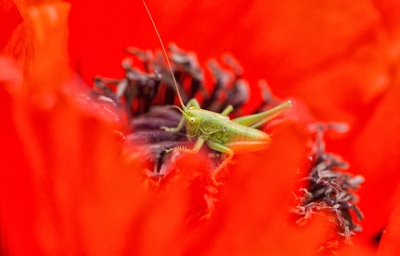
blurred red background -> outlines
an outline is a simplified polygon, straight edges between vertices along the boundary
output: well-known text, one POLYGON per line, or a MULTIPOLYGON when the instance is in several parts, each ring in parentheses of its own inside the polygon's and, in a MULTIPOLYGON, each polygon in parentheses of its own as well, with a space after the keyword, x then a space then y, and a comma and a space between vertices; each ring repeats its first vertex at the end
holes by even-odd
MULTIPOLYGON (((366 181, 359 193, 361 200, 359 205, 365 215, 363 223, 364 231, 355 237, 356 245, 377 248, 373 241, 385 227, 398 199, 395 195, 399 180, 398 167, 400 162, 398 153, 400 122, 396 117, 400 92, 399 75, 400 25, 400 2, 392 0, 382 1, 337 1, 333 2, 307 1, 296 3, 289 1, 250 1, 234 3, 230 1, 169 1, 160 3, 153 1, 146 2, 165 43, 174 42, 183 49, 196 52, 202 66, 210 58, 220 58, 224 52, 230 52, 240 61, 245 71, 244 77, 253 85, 251 104, 259 99, 257 81, 262 78, 266 79, 276 95, 283 98, 292 97, 304 103, 318 122, 343 121, 349 123, 351 129, 347 135, 330 134, 327 139, 328 150, 341 155, 350 163, 350 171, 365 176, 366 181)), ((10 56, 17 60, 17 69, 21 71, 28 92, 50 91, 64 83, 71 73, 76 72, 90 85, 95 74, 110 77, 123 77, 123 71, 119 64, 124 56, 123 50, 127 45, 145 49, 156 49, 160 47, 154 30, 141 1, 116 1, 100 3, 91 1, 70 1, 70 12, 65 4, 57 10, 66 17, 52 27, 54 11, 48 11, 48 19, 38 18, 32 10, 57 5, 58 1, 15 1, 1 0, 0 15, 1 32, 0 45, 4 56, 10 56), (44 41, 39 41, 41 28, 44 32, 44 41)), ((3 120, 8 120, 3 132, 7 153, 3 155, 6 177, 2 182, 16 186, 11 190, 3 189, 2 203, 6 205, 12 201, 20 200, 19 212, 24 212, 24 205, 33 204, 35 214, 41 212, 33 202, 41 202, 42 191, 37 189, 37 167, 30 169, 34 146, 22 146, 30 136, 37 136, 36 143, 50 146, 41 150, 42 154, 53 151, 53 142, 47 139, 47 131, 59 126, 59 134, 65 133, 65 126, 58 123, 56 114, 46 123, 41 110, 28 109, 37 102, 29 96, 29 100, 18 105, 20 98, 8 95, 9 91, 4 89, 4 98, 2 105, 5 109, 3 120), (36 191, 33 195, 34 201, 24 198, 25 192, 36 191), (25 155, 18 164, 10 160, 19 161, 21 152, 25 155)), ((54 151, 54 159, 73 152, 73 146, 65 147, 63 139, 59 151, 54 151)), ((121 191, 114 194, 107 183, 101 183, 114 199, 124 195, 121 204, 132 199, 121 191)), ((76 160, 77 170, 85 169, 88 156, 83 154, 76 160)), ((91 133, 77 128, 77 133, 71 132, 71 138, 76 139, 76 148, 82 144, 80 133, 91 133)), ((86 116, 75 109, 67 120, 86 120, 86 116)), ((81 152, 93 150, 92 142, 98 139, 93 133, 81 152)), ((66 98, 60 106, 60 110, 69 113, 72 104, 66 98)), ((68 220, 60 230, 83 220, 68 220)), ((65 178, 69 172, 57 163, 49 168, 65 170, 65 178)), ((28 224, 36 219, 35 215, 28 218, 20 217, 28 224)), ((57 200, 49 198, 44 204, 57 205, 57 200)), ((1 82, 6 83, 9 72, 3 72, 1 82)), ((100 199, 101 206, 95 205, 100 210, 109 205, 100 199)), ((72 238, 65 236, 72 240, 66 244, 81 240, 79 236, 72 238)), ((70 203, 79 202, 79 191, 70 203)), ((109 220, 107 215, 103 215, 100 220, 105 221, 109 220)), ((61 211, 60 216, 69 216, 67 212, 61 211)), ((83 185, 77 189, 85 194, 83 185)), ((386 249, 394 243, 385 242, 386 249)), ((115 185, 122 181, 115 177, 115 185)), ((11 227, 20 220, 16 217, 11 227)), ((37 158, 48 159, 45 154, 37 158)), ((22 225, 14 230, 24 230, 22 225)), ((94 235, 89 232, 82 237, 94 235)), ((126 209, 125 218, 130 215, 126 209)), ((32 233, 37 232, 32 225, 32 233)), ((108 173, 105 167, 104 176, 108 173)), ((387 239, 395 239, 389 235, 387 239)))

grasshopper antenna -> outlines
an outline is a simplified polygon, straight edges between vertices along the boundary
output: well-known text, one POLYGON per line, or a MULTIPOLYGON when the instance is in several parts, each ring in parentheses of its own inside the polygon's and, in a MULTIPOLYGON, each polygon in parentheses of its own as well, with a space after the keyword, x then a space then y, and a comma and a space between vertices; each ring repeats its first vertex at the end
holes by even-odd
POLYGON ((162 49, 167 61, 171 75, 173 79, 174 85, 176 89, 179 100, 181 105, 184 110, 186 109, 185 105, 184 105, 178 88, 176 80, 173 73, 172 67, 169 60, 168 56, 163 43, 160 36, 156 26, 149 10, 144 0, 143 1, 143 3, 149 16, 155 30, 161 45, 162 49))

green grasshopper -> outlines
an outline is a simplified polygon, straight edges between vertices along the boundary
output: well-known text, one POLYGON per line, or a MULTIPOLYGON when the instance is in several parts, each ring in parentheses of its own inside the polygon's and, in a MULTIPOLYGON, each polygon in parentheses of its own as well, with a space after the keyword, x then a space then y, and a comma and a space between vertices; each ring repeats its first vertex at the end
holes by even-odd
POLYGON ((172 69, 169 59, 157 29, 150 13, 144 1, 144 4, 158 37, 169 67, 180 104, 182 108, 175 106, 183 115, 177 127, 173 128, 165 127, 160 127, 167 132, 176 132, 180 131, 186 121, 186 130, 188 138, 197 137, 197 141, 192 149, 177 147, 166 150, 166 153, 175 150, 191 154, 196 154, 205 143, 214 150, 228 155, 223 161, 212 173, 212 179, 215 185, 220 184, 215 180, 218 174, 232 159, 234 153, 251 152, 265 150, 269 145, 271 141, 270 136, 266 133, 257 129, 259 127, 277 116, 284 111, 291 107, 291 101, 287 101, 267 111, 260 113, 241 117, 230 120, 228 116, 233 109, 233 106, 228 106, 221 114, 202 109, 196 99, 189 100, 186 106, 183 103, 172 69))

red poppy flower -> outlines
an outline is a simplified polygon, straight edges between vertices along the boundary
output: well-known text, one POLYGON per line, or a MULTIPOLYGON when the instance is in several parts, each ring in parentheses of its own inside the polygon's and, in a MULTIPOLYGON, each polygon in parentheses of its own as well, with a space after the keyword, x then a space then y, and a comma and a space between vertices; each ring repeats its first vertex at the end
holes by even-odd
MULTIPOLYGON (((1 139, 3 143, 0 202, 2 206, 2 249, 5 254, 91 254, 95 255, 138 254, 261 254, 285 255, 298 253, 314 255, 318 247, 332 232, 320 218, 300 229, 286 218, 296 170, 307 156, 307 137, 302 123, 285 121, 274 130, 273 143, 268 151, 235 157, 235 165, 231 167, 228 181, 219 191, 215 211, 208 221, 190 222, 188 216, 195 207, 204 205, 204 194, 201 175, 204 168, 199 160, 208 161, 206 156, 187 157, 176 166, 181 172, 164 193, 151 194, 144 188, 138 162, 121 161, 116 153, 120 142, 114 131, 121 127, 102 107, 85 99, 87 87, 73 74, 78 73, 87 84, 91 84, 94 76, 100 74, 109 77, 123 77, 123 71, 119 66, 126 45, 147 49, 159 48, 159 44, 146 12, 141 2, 114 1, 100 4, 89 1, 2 1, 0 20, 5 26, 0 38, 1 119, 4 123, 1 139)), ((397 60, 399 44, 400 20, 397 15, 399 3, 390 0, 382 2, 334 2, 328 4, 317 1, 302 3, 252 1, 244 3, 193 1, 161 3, 147 2, 164 42, 175 41, 181 48, 195 50, 201 63, 226 51, 231 52, 241 63, 250 84, 256 84, 258 79, 265 78, 279 97, 293 97, 305 104, 317 121, 344 121, 350 125, 350 132, 345 136, 328 135, 328 149, 343 156, 351 165, 350 171, 361 174, 367 179, 360 192, 360 207, 364 213, 363 231, 354 238, 355 246, 343 246, 341 254, 370 253, 376 246, 372 241, 385 227, 396 202, 395 192, 398 185, 397 165, 398 123, 394 117, 399 92, 397 60)), ((398 217, 395 211, 381 244, 380 253, 395 252, 398 217)), ((260 97, 256 86, 252 86, 249 112, 260 97)))

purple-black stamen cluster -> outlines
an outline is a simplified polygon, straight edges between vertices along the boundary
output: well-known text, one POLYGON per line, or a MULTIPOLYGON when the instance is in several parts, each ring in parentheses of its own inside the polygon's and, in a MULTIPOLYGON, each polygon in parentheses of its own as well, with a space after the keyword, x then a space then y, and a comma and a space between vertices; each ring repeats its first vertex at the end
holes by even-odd
MULTIPOLYGON (((326 130, 330 129, 342 132, 346 130, 346 125, 336 123, 326 124, 319 123, 310 126, 310 130, 314 135, 314 143, 308 173, 301 181, 305 186, 300 188, 295 195, 295 203, 291 210, 297 217, 296 223, 304 226, 313 215, 324 215, 327 220, 335 225, 337 230, 337 234, 344 239, 347 243, 351 244, 351 237, 354 233, 362 230, 361 226, 357 223, 363 219, 363 215, 357 205, 358 199, 356 191, 365 180, 361 175, 354 175, 344 172, 349 166, 340 156, 326 152, 323 137, 326 130)), ((334 238, 321 248, 331 250, 338 245, 337 240, 334 238)))

